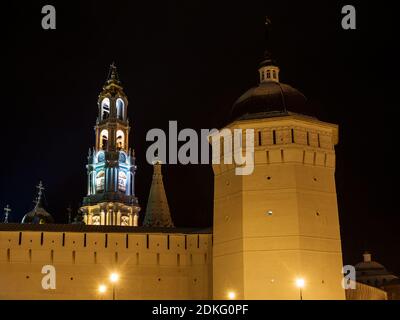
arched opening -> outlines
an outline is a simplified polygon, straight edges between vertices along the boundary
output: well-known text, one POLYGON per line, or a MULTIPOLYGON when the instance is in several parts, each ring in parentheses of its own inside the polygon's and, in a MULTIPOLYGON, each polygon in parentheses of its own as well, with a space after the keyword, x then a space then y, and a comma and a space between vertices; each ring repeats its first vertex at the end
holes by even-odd
POLYGON ((100 171, 99 171, 96 176, 96 191, 102 191, 104 190, 105 174, 104 170, 100 171))
POLYGON ((116 134, 116 145, 118 150, 124 149, 125 147, 125 135, 123 131, 122 130, 118 130, 116 134))
POLYGON ((107 149, 108 143, 108 130, 104 129, 101 131, 100 138, 100 149, 105 150, 107 149))
POLYGON ((126 190, 127 177, 124 171, 119 171, 118 176, 118 187, 120 191, 125 192, 126 190))
POLYGON ((123 120, 124 118, 124 103, 122 99, 120 98, 118 98, 116 102, 117 116, 117 118, 123 120))
POLYGON ((108 118, 110 113, 110 102, 109 98, 104 98, 101 103, 101 119, 104 120, 108 118))

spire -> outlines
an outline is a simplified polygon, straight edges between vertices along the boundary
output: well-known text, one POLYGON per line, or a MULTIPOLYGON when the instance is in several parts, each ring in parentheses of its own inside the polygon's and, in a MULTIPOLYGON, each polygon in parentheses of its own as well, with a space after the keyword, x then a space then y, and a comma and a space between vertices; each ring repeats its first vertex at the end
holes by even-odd
POLYGON ((259 66, 260 83, 271 81, 279 82, 279 68, 276 62, 273 58, 271 52, 270 45, 271 43, 270 38, 271 20, 266 16, 265 27, 265 47, 264 56, 259 66))
POLYGON ((150 190, 146 211, 146 214, 144 220, 143 225, 149 227, 174 227, 172 220, 164 187, 163 182, 161 168, 161 161, 156 161, 153 166, 154 166, 154 170, 152 184, 150 190))
POLYGON ((4 209, 4 223, 8 223, 9 221, 9 214, 12 210, 10 208, 8 204, 7 205, 4 209))
POLYGON ((114 83, 118 84, 120 83, 118 74, 117 69, 117 68, 114 62, 112 62, 112 64, 110 66, 108 75, 107 80, 107 84, 114 83))
POLYGON ((40 181, 38 186, 35 187, 38 189, 38 194, 36 198, 33 202, 35 203, 35 210, 36 208, 41 206, 42 197, 43 193, 42 191, 46 189, 43 186, 42 181, 40 181))

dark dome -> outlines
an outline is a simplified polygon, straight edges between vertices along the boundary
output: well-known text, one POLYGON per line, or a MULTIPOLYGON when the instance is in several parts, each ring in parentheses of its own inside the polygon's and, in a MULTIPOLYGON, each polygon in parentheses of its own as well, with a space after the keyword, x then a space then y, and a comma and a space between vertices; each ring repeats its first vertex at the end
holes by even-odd
POLYGON ((231 120, 248 119, 252 118, 263 117, 267 114, 278 114, 287 113, 287 111, 304 112, 307 100, 305 96, 298 90, 288 85, 274 81, 267 81, 259 84, 259 86, 251 88, 240 97, 234 104, 231 113, 231 120))
POLYGON ((35 209, 25 215, 22 220, 22 223, 37 224, 41 224, 54 223, 54 219, 53 218, 46 210, 41 207, 36 207, 35 209))

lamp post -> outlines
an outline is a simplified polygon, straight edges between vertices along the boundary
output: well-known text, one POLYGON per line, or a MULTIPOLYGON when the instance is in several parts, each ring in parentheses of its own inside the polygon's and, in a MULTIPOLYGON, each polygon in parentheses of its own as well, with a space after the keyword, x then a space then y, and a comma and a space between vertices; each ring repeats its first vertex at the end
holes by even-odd
POLYGON ((234 300, 236 297, 236 293, 233 291, 229 291, 227 294, 228 299, 230 300, 234 300))
POLYGON ((302 293, 302 289, 305 285, 305 280, 302 278, 297 278, 296 281, 296 285, 299 289, 300 295, 300 300, 303 300, 302 293))
POLYGON ((102 285, 99 285, 98 290, 98 292, 101 298, 102 298, 104 294, 107 290, 107 288, 104 284, 100 284, 102 285))
POLYGON ((115 300, 115 296, 116 296, 115 292, 115 288, 117 281, 118 283, 119 278, 119 274, 114 272, 115 273, 111 273, 109 279, 112 284, 112 288, 113 292, 112 291, 113 296, 113 300, 115 300))

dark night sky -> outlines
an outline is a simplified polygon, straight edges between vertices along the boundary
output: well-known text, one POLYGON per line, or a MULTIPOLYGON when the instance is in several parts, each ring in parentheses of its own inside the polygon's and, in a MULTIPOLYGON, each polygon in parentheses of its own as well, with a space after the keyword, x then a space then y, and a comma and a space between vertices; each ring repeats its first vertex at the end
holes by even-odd
MULTIPOLYGON (((397 209, 398 173, 398 107, 394 76, 399 53, 396 47, 394 30, 395 10, 383 3, 320 1, 265 1, 261 2, 239 1, 166 1, 154 2, 112 1, 102 4, 98 1, 33 2, 9 7, 2 3, 4 22, 1 51, 3 66, 1 135, 3 139, 0 168, 0 207, 9 203, 13 210, 12 220, 19 220, 32 208, 36 185, 41 178, 46 186, 47 209, 60 222, 64 222, 67 204, 78 207, 86 190, 86 172, 87 150, 94 145, 94 127, 97 114, 97 97, 106 77, 109 64, 115 59, 129 102, 129 117, 131 121, 131 145, 136 151, 138 168, 136 184, 137 193, 144 212, 151 180, 152 167, 145 162, 146 132, 154 127, 167 128, 169 120, 178 120, 179 128, 189 127, 194 129, 220 127, 226 122, 232 104, 244 91, 258 83, 257 67, 264 50, 264 18, 267 14, 273 22, 272 41, 273 52, 281 68, 281 80, 301 90, 315 107, 315 114, 319 119, 340 124, 340 142, 337 148, 337 168, 336 177, 344 259, 345 263, 357 263, 365 249, 371 250, 375 259, 400 274, 400 261, 398 254, 400 216, 397 209), (345 4, 355 4, 357 11, 357 31, 341 30, 341 7, 345 4), (57 29, 51 32, 41 29, 41 7, 51 3, 57 8, 57 29)), ((212 225, 213 174, 210 166, 171 166, 164 167, 164 179, 174 221, 177 226, 207 227, 212 225)))

